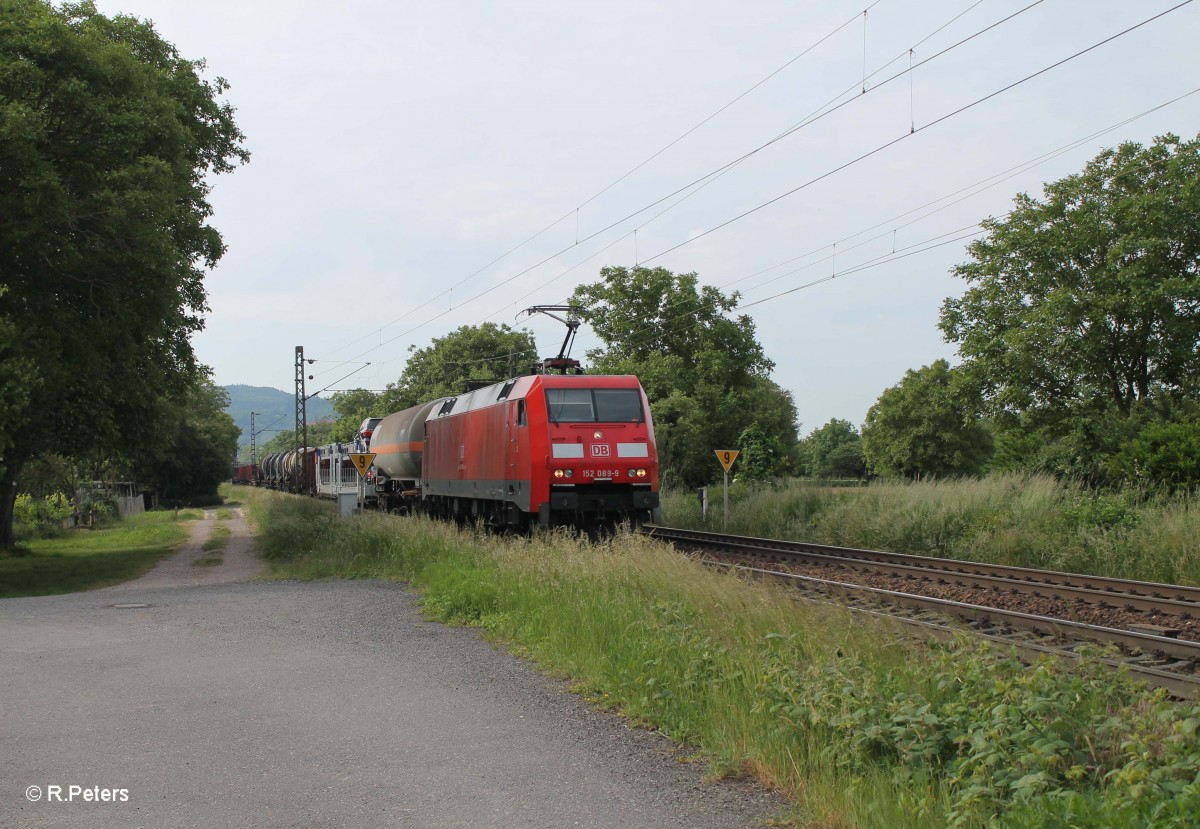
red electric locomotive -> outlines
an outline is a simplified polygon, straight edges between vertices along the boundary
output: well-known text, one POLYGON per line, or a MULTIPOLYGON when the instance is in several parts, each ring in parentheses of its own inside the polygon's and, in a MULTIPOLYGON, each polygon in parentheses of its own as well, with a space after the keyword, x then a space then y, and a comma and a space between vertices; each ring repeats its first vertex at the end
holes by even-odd
POLYGON ((373 441, 378 498, 386 508, 415 507, 435 515, 517 528, 563 524, 583 526, 659 520, 658 460, 648 402, 636 376, 531 375, 492 385, 452 398, 445 398, 391 415, 378 425, 373 441))
POLYGON ((469 518, 483 517, 495 524, 519 526, 535 519, 539 525, 609 523, 624 518, 649 521, 659 507, 657 455, 648 403, 637 379, 631 376, 581 376, 533 375, 490 386, 444 402, 427 418, 422 476, 422 497, 425 507, 438 514, 469 518))

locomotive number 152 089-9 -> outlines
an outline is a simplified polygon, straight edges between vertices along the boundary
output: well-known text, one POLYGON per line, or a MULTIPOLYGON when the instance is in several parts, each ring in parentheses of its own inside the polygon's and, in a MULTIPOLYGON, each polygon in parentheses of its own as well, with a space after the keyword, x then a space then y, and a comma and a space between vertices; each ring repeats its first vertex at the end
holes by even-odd
POLYGON ((588 478, 616 478, 620 477, 620 471, 615 469, 583 469, 583 477, 588 478))

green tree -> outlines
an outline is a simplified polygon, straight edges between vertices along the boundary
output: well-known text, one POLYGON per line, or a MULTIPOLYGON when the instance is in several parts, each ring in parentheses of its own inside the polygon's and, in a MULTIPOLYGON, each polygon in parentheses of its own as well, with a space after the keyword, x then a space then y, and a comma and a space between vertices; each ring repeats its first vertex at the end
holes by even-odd
POLYGON ((866 474, 866 464, 863 456, 862 439, 857 429, 848 421, 835 418, 811 433, 801 442, 801 454, 804 471, 811 477, 824 479, 839 478, 860 478, 866 474))
POLYGON ((423 349, 410 348, 410 356, 400 378, 381 395, 379 402, 389 414, 436 398, 461 394, 466 383, 473 381, 497 381, 528 373, 537 361, 536 343, 531 331, 515 330, 505 324, 484 323, 480 325, 464 326, 440 338, 434 339, 431 345, 423 349))
POLYGON ((365 389, 355 389, 332 394, 331 401, 337 419, 329 436, 331 442, 347 442, 353 439, 365 419, 372 417, 382 417, 390 413, 390 410, 385 411, 380 395, 365 389))
POLYGON ((862 435, 862 449, 865 460, 872 471, 881 475, 910 477, 978 474, 993 450, 991 434, 975 417, 976 406, 953 381, 953 373, 945 359, 915 371, 909 370, 900 383, 886 390, 868 412, 862 435))
MULTIPOLYGON (((72 498, 84 480, 84 469, 82 464, 51 451, 39 452, 25 465, 18 495, 29 495, 36 499, 43 499, 58 492, 72 498)), ((86 480, 95 480, 89 476, 86 480)))
POLYGON ((1200 407, 1192 405, 1183 407, 1169 417, 1152 420, 1139 430, 1135 436, 1124 442, 1118 451, 1114 452, 1108 465, 1112 475, 1134 485, 1168 489, 1188 488, 1200 481, 1200 407))
POLYGON ((179 403, 173 405, 151 448, 141 451, 133 464, 133 475, 135 479, 154 488, 160 499, 168 503, 216 495, 218 485, 229 478, 231 466, 236 453, 240 430, 225 411, 229 401, 226 391, 206 379, 192 388, 179 403))
MULTIPOLYGON (((30 396, 38 384, 37 366, 34 360, 23 355, 20 343, 20 336, 16 326, 7 316, 0 316, 0 498, 9 499, 3 502, 10 504, 15 492, 6 495, 5 485, 16 486, 15 476, 18 470, 13 461, 13 453, 16 448, 17 431, 31 419, 30 396)), ((0 285, 0 303, 7 292, 7 286, 0 285)), ((0 546, 3 546, 3 534, 0 530, 0 546)), ((0 502, 0 516, 5 507, 0 502)))
POLYGON ((753 436, 764 451, 760 460, 767 465, 761 474, 777 474, 786 468, 786 448, 795 444, 796 410, 791 395, 769 379, 773 365, 756 339, 753 322, 748 316, 728 317, 737 306, 738 294, 726 296, 712 286, 700 286, 696 273, 677 275, 661 268, 604 267, 599 282, 578 286, 571 302, 602 342, 603 347, 588 352, 591 372, 638 375, 650 399, 664 480, 695 487, 713 481, 721 471, 712 450, 737 448, 742 435, 753 436))
POLYGON ((24 462, 52 441, 56 450, 68 454, 109 449, 129 455, 153 441, 167 409, 162 398, 180 399, 200 375, 188 337, 201 327, 206 304, 202 275, 224 252, 221 236, 209 224, 207 174, 225 173, 248 158, 230 106, 218 100, 227 83, 202 79, 203 62, 185 59, 147 23, 127 16, 104 17, 88 2, 55 7, 44 0, 5 0, 0 6, 0 276, 8 290, 0 299, 0 318, 20 331, 20 337, 0 345, 0 382, 9 383, 35 369, 36 382, 22 382, 0 411, 0 445, 5 446, 0 488, 0 546, 12 545, 12 508, 24 462))
POLYGON ((1009 216, 982 222, 989 235, 969 246, 970 261, 954 269, 970 286, 962 297, 945 300, 939 324, 948 341, 958 343, 965 375, 980 389, 986 410, 1005 424, 1022 415, 1030 426, 1062 424, 1066 430, 1077 415, 1111 410, 1128 417, 1139 402, 1160 394, 1177 401, 1195 397, 1200 379, 1200 140, 1186 142, 1167 134, 1146 147, 1130 142, 1100 153, 1081 173, 1045 185, 1043 201, 1020 193, 1009 216))

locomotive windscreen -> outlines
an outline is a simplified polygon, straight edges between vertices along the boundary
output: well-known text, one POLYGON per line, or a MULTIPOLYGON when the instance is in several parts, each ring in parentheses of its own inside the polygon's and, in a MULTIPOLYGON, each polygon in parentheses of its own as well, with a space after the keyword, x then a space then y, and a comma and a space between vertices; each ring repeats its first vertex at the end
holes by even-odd
POLYGON ((636 389, 559 389, 546 389, 546 395, 549 417, 552 422, 641 422, 643 417, 640 395, 636 389))

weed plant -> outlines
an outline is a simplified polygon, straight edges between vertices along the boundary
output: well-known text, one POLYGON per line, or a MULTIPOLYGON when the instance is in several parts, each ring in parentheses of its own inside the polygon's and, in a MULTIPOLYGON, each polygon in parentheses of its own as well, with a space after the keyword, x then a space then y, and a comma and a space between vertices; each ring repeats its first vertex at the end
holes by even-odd
POLYGON ((624 535, 598 545, 561 532, 509 539, 420 519, 367 514, 339 520, 327 504, 256 492, 250 513, 261 529, 260 547, 276 575, 303 578, 376 578, 408 581, 422 593, 426 614, 443 621, 477 625, 596 703, 695 747, 717 776, 751 774, 795 800, 797 824, 816 827, 1189 826, 1200 811, 1200 705, 1174 705, 1085 656, 1077 663, 1024 666, 1009 655, 966 640, 933 647, 920 646, 889 625, 857 617, 842 608, 796 603, 785 591, 705 568, 646 538, 624 535))
MULTIPOLYGON (((862 488, 833 488, 796 481, 751 487, 739 484, 732 487, 728 532, 801 540, 848 547, 878 549, 1178 584, 1200 584, 1200 507, 1195 494, 1147 497, 1134 493, 1094 493, 1047 476, 1011 474, 978 479, 925 482, 876 482, 862 488)), ((710 509, 705 518, 694 495, 675 494, 664 497, 664 523, 673 526, 720 530, 723 522, 720 488, 710 488, 710 509)))

